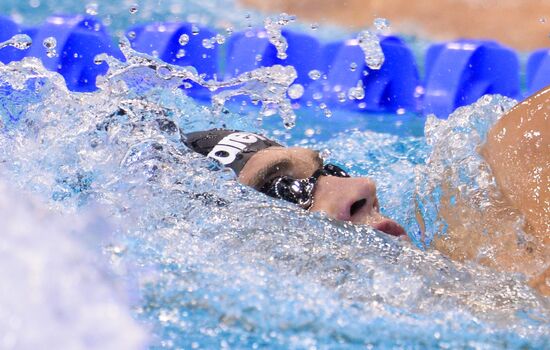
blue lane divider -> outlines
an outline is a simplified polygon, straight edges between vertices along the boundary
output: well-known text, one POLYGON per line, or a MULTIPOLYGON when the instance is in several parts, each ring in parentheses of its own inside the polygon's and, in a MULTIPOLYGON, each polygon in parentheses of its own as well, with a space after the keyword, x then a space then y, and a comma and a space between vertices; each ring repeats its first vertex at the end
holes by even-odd
POLYGON ((527 67, 527 83, 528 95, 530 95, 545 87, 550 85, 550 49, 540 49, 531 54, 528 60, 527 67))
MULTIPOLYGON (((207 78, 221 77, 230 78, 259 67, 279 64, 295 66, 298 76, 296 82, 305 88, 305 94, 294 102, 317 100, 333 106, 373 111, 399 112, 421 110, 425 113, 434 113, 440 117, 446 117, 457 107, 472 103, 486 93, 497 93, 520 99, 519 82, 519 64, 515 52, 492 41, 462 40, 432 45, 428 50, 425 62, 426 74, 423 86, 419 86, 417 67, 411 51, 402 40, 396 37, 385 37, 380 41, 386 60, 380 70, 369 70, 364 63, 364 56, 355 39, 321 45, 317 39, 309 35, 288 30, 281 32, 288 42, 287 59, 277 59, 276 49, 269 41, 264 29, 252 29, 232 35, 225 45, 214 44, 212 48, 203 47, 203 41, 213 38, 217 33, 207 28, 197 28, 189 23, 156 23, 138 26, 128 31, 132 45, 136 50, 156 55, 168 63, 194 67, 207 78), (357 87, 357 82, 361 82, 365 94, 352 101, 348 99, 350 89, 357 87), (308 74, 313 70, 318 70, 323 78, 314 81, 308 74), (184 33, 190 40, 183 46, 179 41, 184 33)), ((18 33, 25 33, 32 37, 34 43, 28 51, 21 51, 8 47, 0 50, 0 61, 6 63, 27 56, 34 56, 42 59, 44 66, 63 75, 69 88, 76 91, 90 91, 95 89, 95 77, 107 70, 106 64, 96 65, 92 62, 96 55, 103 52, 122 59, 120 52, 101 24, 94 19, 78 16, 52 16, 41 26, 34 28, 22 28, 9 18, 0 17, 0 40, 4 41, 18 33), (49 37, 55 37, 57 55, 49 57, 42 41, 49 37)), ((527 66, 528 93, 532 93, 550 83, 550 50, 544 49, 532 53, 527 66)), ((207 98, 212 94, 204 88, 195 87, 187 91, 195 97, 207 98)))
POLYGON ((415 93, 419 85, 418 72, 412 52, 400 38, 392 36, 381 38, 381 47, 385 57, 385 62, 379 70, 374 70, 366 67, 364 54, 355 39, 333 43, 326 45, 323 50, 323 69, 327 76, 327 80, 321 80, 312 86, 316 93, 320 93, 333 105, 372 111, 387 111, 403 113, 407 111, 416 111, 418 107, 415 93), (350 89, 358 87, 360 81, 364 92, 364 97, 357 95, 352 101, 348 97, 350 89))
POLYGON ((34 30, 28 32, 34 43, 25 55, 40 58, 47 69, 58 72, 64 76, 68 88, 74 91, 92 91, 96 89, 95 82, 97 76, 106 72, 108 67, 105 63, 97 66, 94 62, 95 56, 101 53, 106 53, 119 58, 123 58, 120 52, 104 28, 101 23, 92 18, 80 16, 53 16, 48 18, 44 24, 34 30), (47 51, 43 44, 44 40, 50 37, 56 38, 56 55, 48 56, 47 51))
POLYGON ((225 63, 225 79, 236 77, 240 74, 246 72, 265 66, 270 66, 275 64, 276 50, 274 46, 270 44, 266 31, 262 29, 250 29, 246 31, 234 33, 228 40, 227 45, 227 51, 225 63))
MULTIPOLYGON (((199 74, 205 74, 205 78, 212 78, 220 73, 218 65, 219 62, 218 43, 211 48, 203 47, 203 40, 209 40, 217 34, 206 27, 195 27, 190 23, 171 23, 155 23, 138 26, 130 29, 127 33, 133 48, 137 51, 149 54, 153 54, 165 62, 181 66, 192 66, 196 68, 199 74), (186 35, 189 40, 180 42, 181 35, 186 35)), ((200 98, 207 98, 211 95, 208 90, 195 84, 192 88, 186 90, 190 95, 200 98)))
POLYGON ((423 104, 425 114, 435 113, 439 118, 445 118, 458 107, 470 104, 485 94, 500 94, 518 99, 520 94, 519 87, 519 62, 515 52, 492 41, 470 40, 460 40, 440 44, 432 45, 428 50, 425 63, 426 71, 425 91, 423 104))

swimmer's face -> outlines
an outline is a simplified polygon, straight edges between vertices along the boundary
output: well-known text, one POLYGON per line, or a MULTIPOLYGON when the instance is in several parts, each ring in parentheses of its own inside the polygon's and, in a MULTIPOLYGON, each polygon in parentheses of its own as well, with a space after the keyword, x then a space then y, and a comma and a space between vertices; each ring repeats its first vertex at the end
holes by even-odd
MULTIPOLYGON (((333 219, 351 222, 355 224, 366 224, 386 233, 396 236, 404 236, 406 231, 394 221, 380 214, 375 184, 370 178, 344 177, 327 175, 318 177, 313 190, 313 202, 307 209, 313 212, 323 212, 333 219)), ((262 150, 257 153, 249 160, 241 171, 238 178, 240 182, 259 190, 276 178, 286 176, 296 179, 306 179, 312 176, 315 172, 323 167, 323 161, 315 151, 298 147, 287 148, 281 147, 271 147, 262 150)))

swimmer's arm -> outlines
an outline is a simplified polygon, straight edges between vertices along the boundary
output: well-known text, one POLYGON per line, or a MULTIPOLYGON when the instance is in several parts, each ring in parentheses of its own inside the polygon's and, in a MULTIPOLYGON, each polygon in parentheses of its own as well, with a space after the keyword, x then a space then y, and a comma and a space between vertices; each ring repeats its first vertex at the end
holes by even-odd
POLYGON ((550 86, 517 105, 498 121, 490 131, 486 142, 481 148, 480 152, 490 166, 500 191, 513 207, 520 211, 526 219, 526 225, 525 230, 539 238, 539 242, 547 246, 550 244, 550 86))

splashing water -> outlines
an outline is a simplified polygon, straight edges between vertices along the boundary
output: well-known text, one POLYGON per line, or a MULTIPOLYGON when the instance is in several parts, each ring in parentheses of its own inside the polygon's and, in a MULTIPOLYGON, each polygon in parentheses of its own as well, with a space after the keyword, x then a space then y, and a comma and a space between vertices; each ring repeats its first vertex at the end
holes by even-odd
POLYGON ((364 30, 359 33, 357 37, 358 43, 362 50, 365 56, 365 63, 370 69, 377 70, 381 68, 385 59, 380 43, 378 35, 388 34, 389 28, 389 22, 384 19, 376 18, 374 24, 376 29, 374 32, 370 30, 364 30))
MULTIPOLYGON (((149 56, 133 52, 127 42, 121 41, 125 62, 101 55, 97 62, 106 61, 110 70, 98 82, 99 91, 88 93, 68 92, 61 75, 47 71, 36 58, 0 66, 0 113, 3 123, 0 135, 0 158, 4 175, 17 188, 34 192, 49 208, 66 215, 99 206, 118 226, 111 229, 109 243, 97 242, 109 262, 110 272, 135 295, 132 313, 153 332, 152 346, 159 348, 321 348, 455 348, 476 347, 543 348, 548 342, 549 303, 526 286, 522 276, 501 273, 470 263, 454 263, 434 251, 423 251, 364 226, 335 222, 319 214, 309 214, 284 201, 277 201, 237 183, 232 172, 188 150, 183 143, 186 132, 218 127, 263 131, 254 123, 221 107, 232 94, 251 94, 253 101, 261 102, 263 111, 291 108, 285 96, 295 77, 294 68, 281 66, 263 67, 226 82, 204 81, 192 67, 174 67, 149 56), (213 110, 198 104, 178 88, 185 79, 214 90, 222 89, 213 100, 213 110)), ((418 186, 413 169, 436 158, 428 148, 450 139, 462 140, 460 125, 469 121, 467 114, 460 114, 448 132, 436 132, 435 121, 429 121, 425 139, 355 131, 335 135, 329 140, 308 145, 322 150, 328 159, 346 165, 355 174, 369 174, 378 182, 385 211, 414 232, 414 192, 418 186)), ((488 123, 501 104, 498 98, 477 106, 478 123, 488 123)), ((463 141, 472 149, 479 140, 470 139, 463 141)), ((47 276, 63 271, 54 266, 47 276)))
POLYGON ((264 20, 264 26, 267 32, 270 43, 276 47, 277 53, 277 57, 280 59, 286 59, 287 57, 286 51, 288 47, 287 39, 282 35, 282 28, 295 20, 295 16, 293 16, 283 13, 278 16, 274 17, 269 17, 264 20))
MULTIPOLYGON (((195 67, 181 67, 168 64, 156 58, 134 51, 125 37, 121 37, 119 45, 123 54, 126 58, 126 62, 122 62, 112 57, 102 54, 95 59, 97 64, 107 62, 112 69, 102 78, 98 79, 98 86, 102 86, 104 81, 108 81, 134 68, 147 67, 154 69, 159 77, 166 81, 163 85, 175 88, 181 85, 182 80, 189 80, 207 88, 211 91, 224 90, 212 96, 213 114, 218 115, 222 112, 227 101, 235 96, 248 95, 254 104, 261 103, 262 107, 260 114, 266 116, 278 113, 283 120, 285 127, 292 128, 295 124, 296 117, 290 102, 286 96, 289 88, 297 77, 294 67, 277 65, 259 68, 250 72, 244 73, 233 79, 222 81, 211 80, 205 81, 196 71, 195 67)), ((124 88, 126 82, 119 80, 120 85, 124 88)), ((135 76, 136 79, 141 80, 141 76, 135 76)))

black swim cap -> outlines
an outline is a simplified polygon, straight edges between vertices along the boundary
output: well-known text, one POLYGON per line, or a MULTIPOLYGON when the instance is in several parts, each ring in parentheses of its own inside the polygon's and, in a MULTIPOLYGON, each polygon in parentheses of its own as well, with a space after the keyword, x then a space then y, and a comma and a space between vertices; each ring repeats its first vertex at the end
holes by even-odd
POLYGON ((263 149, 274 146, 281 146, 281 145, 258 134, 247 132, 234 130, 220 129, 214 129, 206 131, 193 132, 186 135, 185 145, 192 150, 210 158, 215 159, 224 165, 231 168, 238 175, 250 158, 257 152, 263 149))

